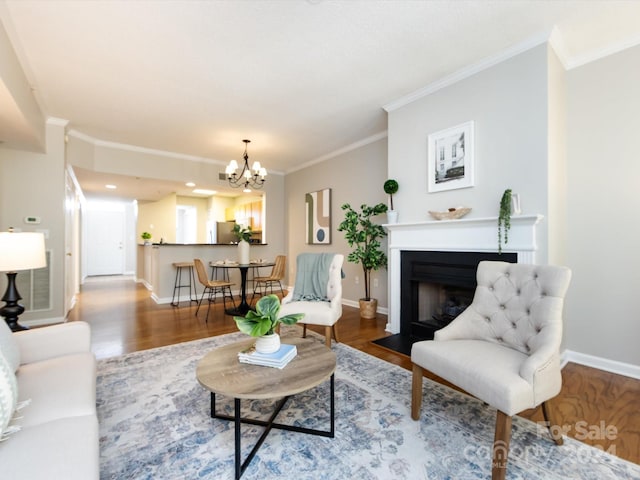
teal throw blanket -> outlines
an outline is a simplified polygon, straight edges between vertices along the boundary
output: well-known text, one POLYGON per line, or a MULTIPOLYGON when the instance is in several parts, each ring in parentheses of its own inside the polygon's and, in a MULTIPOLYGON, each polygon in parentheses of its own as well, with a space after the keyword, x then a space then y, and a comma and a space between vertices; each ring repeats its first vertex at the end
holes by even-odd
POLYGON ((302 253, 297 256, 297 271, 294 289, 293 301, 330 301, 327 296, 327 286, 329 278, 329 268, 334 258, 334 254, 328 253, 302 253))

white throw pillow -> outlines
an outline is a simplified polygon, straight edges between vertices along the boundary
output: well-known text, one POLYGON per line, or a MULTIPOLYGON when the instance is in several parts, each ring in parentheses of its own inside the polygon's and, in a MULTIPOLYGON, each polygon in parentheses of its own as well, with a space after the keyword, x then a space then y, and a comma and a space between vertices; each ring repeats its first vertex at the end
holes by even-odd
POLYGON ((4 439, 6 435, 12 431, 9 427, 9 424, 12 419, 17 406, 18 391, 16 377, 9 363, 0 351, 0 440, 4 439))
POLYGON ((18 344, 13 333, 3 319, 0 319, 0 351, 5 357, 14 372, 16 372, 20 364, 20 352, 18 344))

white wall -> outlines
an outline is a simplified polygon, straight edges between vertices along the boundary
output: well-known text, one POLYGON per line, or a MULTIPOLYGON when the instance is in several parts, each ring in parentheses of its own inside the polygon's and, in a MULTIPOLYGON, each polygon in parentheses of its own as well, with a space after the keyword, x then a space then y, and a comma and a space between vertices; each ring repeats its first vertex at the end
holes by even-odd
POLYGON ((574 271, 566 308, 566 346, 571 350, 640 366, 640 318, 637 298, 640 281, 640 227, 637 222, 640 209, 640 162, 638 144, 640 101, 640 46, 622 52, 569 71, 567 76, 569 169, 567 230, 568 234, 567 253, 568 263, 574 271))
MULTIPOLYGON (((93 142, 75 135, 70 135, 67 147, 67 160, 71 165, 103 172, 134 176, 151 177, 161 179, 190 181, 199 178, 206 178, 222 186, 228 186, 227 181, 218 179, 218 174, 224 171, 224 166, 208 161, 195 161, 176 155, 166 155, 132 147, 93 142)), ((262 258, 272 259, 286 250, 285 244, 284 185, 284 175, 270 171, 262 191, 264 195, 265 227, 263 231, 263 237, 268 245, 260 248, 262 258)), ((171 234, 165 228, 165 233, 153 232, 153 241, 159 241, 162 236, 166 242, 175 242, 175 233, 171 234)), ((175 213, 172 217, 175 224, 175 213)), ((176 232, 174 226, 171 231, 176 232)))
POLYGON ((548 55, 548 167, 547 185, 548 203, 547 215, 548 235, 548 263, 562 265, 567 263, 566 253, 567 249, 567 199, 568 163, 567 140, 567 123, 566 72, 552 48, 548 48, 548 55))
POLYGON ((58 120, 49 120, 46 126, 46 150, 44 154, 0 148, 0 169, 3 173, 0 179, 0 230, 5 231, 10 227, 20 228, 24 231, 44 231, 47 235, 46 248, 51 251, 51 267, 53 278, 52 287, 52 308, 45 312, 24 313, 20 318, 28 325, 30 320, 45 319, 51 322, 61 321, 64 317, 65 227, 65 203, 64 126, 58 120), (27 216, 41 216, 41 223, 37 225, 25 224, 23 219, 27 216))
POLYGON ((399 223, 432 220, 427 211, 446 211, 448 207, 465 206, 474 208, 467 218, 497 216, 500 199, 504 190, 510 188, 521 196, 523 214, 543 214, 546 218, 539 226, 539 249, 536 257, 538 262, 547 263, 547 230, 548 198, 547 191, 548 121, 547 94, 548 86, 546 45, 541 45, 406 105, 389 113, 389 146, 388 177, 398 179, 399 191, 394 197, 394 206, 399 212, 399 223), (429 134, 473 120, 475 124, 475 187, 433 193, 427 193, 427 143, 429 134))

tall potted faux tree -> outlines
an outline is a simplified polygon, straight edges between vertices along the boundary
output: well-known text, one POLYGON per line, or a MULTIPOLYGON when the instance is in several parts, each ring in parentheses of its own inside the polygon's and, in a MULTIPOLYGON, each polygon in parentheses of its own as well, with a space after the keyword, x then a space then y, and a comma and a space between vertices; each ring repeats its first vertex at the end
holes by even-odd
POLYGON ((388 208, 383 202, 374 206, 362 205, 359 212, 355 211, 348 203, 341 206, 345 213, 345 217, 337 230, 345 232, 345 237, 350 247, 356 247, 346 258, 349 262, 362 264, 364 277, 365 297, 359 300, 361 317, 368 319, 375 318, 377 309, 377 299, 371 298, 371 271, 387 266, 387 256, 381 248, 380 240, 386 236, 386 232, 382 226, 372 222, 371 217, 385 213, 388 208))

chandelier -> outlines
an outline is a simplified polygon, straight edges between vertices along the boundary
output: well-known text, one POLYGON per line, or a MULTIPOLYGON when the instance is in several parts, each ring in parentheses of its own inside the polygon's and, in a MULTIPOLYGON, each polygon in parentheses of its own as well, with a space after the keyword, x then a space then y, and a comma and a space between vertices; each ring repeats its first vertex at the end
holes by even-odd
POLYGON ((266 169, 262 167, 258 161, 254 162, 250 170, 248 163, 248 157, 247 148, 250 140, 244 138, 245 148, 243 157, 244 159, 244 164, 239 174, 237 172, 239 167, 236 160, 231 160, 225 170, 230 186, 234 188, 244 187, 244 192, 250 192, 251 188, 260 189, 264 184, 267 173, 266 169))

